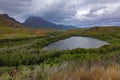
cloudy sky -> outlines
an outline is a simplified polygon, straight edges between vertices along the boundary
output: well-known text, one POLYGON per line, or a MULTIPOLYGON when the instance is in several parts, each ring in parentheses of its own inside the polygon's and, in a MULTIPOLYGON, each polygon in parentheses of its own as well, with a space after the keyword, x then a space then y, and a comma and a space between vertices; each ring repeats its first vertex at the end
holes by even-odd
POLYGON ((120 25, 120 0, 0 0, 0 14, 5 13, 6 13, 18 20, 18 21, 23 22, 24 22, 24 20, 31 16, 36 16, 41 17, 49 21, 50 21, 54 22, 58 24, 75 25, 79 27, 99 26, 102 25, 106 26, 109 25, 120 25))

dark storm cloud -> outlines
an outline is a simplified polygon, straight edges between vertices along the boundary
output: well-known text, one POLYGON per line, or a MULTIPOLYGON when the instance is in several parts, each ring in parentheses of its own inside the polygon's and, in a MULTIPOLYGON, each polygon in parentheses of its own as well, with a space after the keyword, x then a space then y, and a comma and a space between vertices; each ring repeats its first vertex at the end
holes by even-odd
POLYGON ((0 13, 5 13, 9 14, 9 15, 19 19, 19 17, 23 18, 26 16, 24 16, 28 10, 27 11, 28 7, 28 6, 30 2, 28 2, 32 0, 17 0, 13 1, 9 0, 0 0, 0 13))
POLYGON ((61 22, 65 20, 66 19, 70 19, 73 15, 74 17, 75 12, 76 14, 76 8, 75 10, 74 5, 69 6, 71 5, 70 4, 68 1, 57 1, 59 2, 55 2, 52 6, 51 4, 50 8, 47 8, 49 9, 45 12, 44 13, 42 16, 45 18, 55 22, 61 22))
POLYGON ((15 18, 20 21, 23 21, 30 16, 39 16, 44 18, 50 21, 58 23, 62 23, 68 25, 70 24, 79 26, 80 27, 91 26, 108 25, 120 25, 120 6, 120 1, 118 0, 13 0, 15 1, 7 0, 0 0, 0 13, 7 13, 11 16, 15 18))
POLYGON ((23 13, 21 12, 25 10, 24 6, 25 7, 26 7, 26 3, 25 5, 26 1, 23 1, 21 4, 21 2, 17 0, 15 1, 5 0, 1 0, 0 3, 0 10, 1 10, 8 13, 16 15, 16 14, 21 13, 23 13))

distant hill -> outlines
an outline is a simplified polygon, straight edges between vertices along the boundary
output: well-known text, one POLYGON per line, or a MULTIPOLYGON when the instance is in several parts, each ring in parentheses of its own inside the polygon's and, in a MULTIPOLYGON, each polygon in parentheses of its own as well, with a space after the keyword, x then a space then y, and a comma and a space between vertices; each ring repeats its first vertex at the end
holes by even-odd
POLYGON ((8 14, 0 14, 0 24, 4 24, 10 27, 19 28, 24 27, 24 26, 13 18, 8 16, 8 14))
POLYGON ((43 19, 44 18, 38 17, 33 17, 35 16, 31 17, 30 17, 26 20, 25 21, 23 24, 26 26, 33 28, 37 28, 48 29, 67 29, 65 30, 70 29, 74 29, 78 27, 71 26, 59 25, 56 24, 43 19))
POLYGON ((120 27, 118 26, 105 26, 107 27, 103 26, 101 27, 92 27, 88 29, 83 31, 83 34, 94 34, 94 35, 98 34, 102 34, 107 33, 105 34, 109 33, 108 34, 115 32, 119 32, 120 31, 120 27))

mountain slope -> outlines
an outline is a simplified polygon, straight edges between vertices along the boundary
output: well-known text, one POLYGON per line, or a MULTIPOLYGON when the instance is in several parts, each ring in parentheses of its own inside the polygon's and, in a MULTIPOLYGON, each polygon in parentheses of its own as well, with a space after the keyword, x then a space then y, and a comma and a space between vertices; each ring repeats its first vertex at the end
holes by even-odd
POLYGON ((58 25, 54 23, 52 23, 43 19, 39 17, 29 17, 23 24, 26 26, 34 28, 38 28, 47 29, 74 29, 77 28, 72 26, 58 25))
POLYGON ((27 28, 13 18, 8 16, 7 14, 0 14, 0 40, 7 39, 16 39, 25 38, 32 37, 36 36, 36 33, 35 35, 34 30, 27 28))
POLYGON ((24 27, 24 26, 13 18, 8 16, 7 14, 0 14, 0 24, 4 24, 10 27, 17 28, 19 28, 24 27))

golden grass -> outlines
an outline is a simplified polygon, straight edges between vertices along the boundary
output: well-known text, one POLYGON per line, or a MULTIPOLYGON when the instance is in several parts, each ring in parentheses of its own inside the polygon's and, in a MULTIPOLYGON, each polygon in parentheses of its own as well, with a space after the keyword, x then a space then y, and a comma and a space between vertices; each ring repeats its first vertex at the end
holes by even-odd
MULTIPOLYGON (((24 68, 20 69, 19 70, 15 77, 12 78, 15 80, 120 80, 120 65, 118 64, 113 64, 107 67, 101 66, 93 66, 90 68, 86 67, 82 67, 78 68, 69 66, 68 67, 64 67, 61 69, 58 68, 58 70, 53 69, 49 68, 41 68, 40 66, 36 66, 35 68, 31 70, 31 69, 27 67, 22 67, 24 68)), ((9 80, 11 79, 7 71, 5 74, 4 72, 4 74, 0 76, 0 80, 9 80)))
POLYGON ((52 73, 50 77, 50 80, 120 80, 120 65, 116 64, 112 65, 106 68, 102 66, 96 66, 92 67, 89 69, 85 68, 85 67, 77 69, 74 69, 74 71, 72 70, 67 70, 66 72, 66 69, 62 71, 58 72, 52 73))

